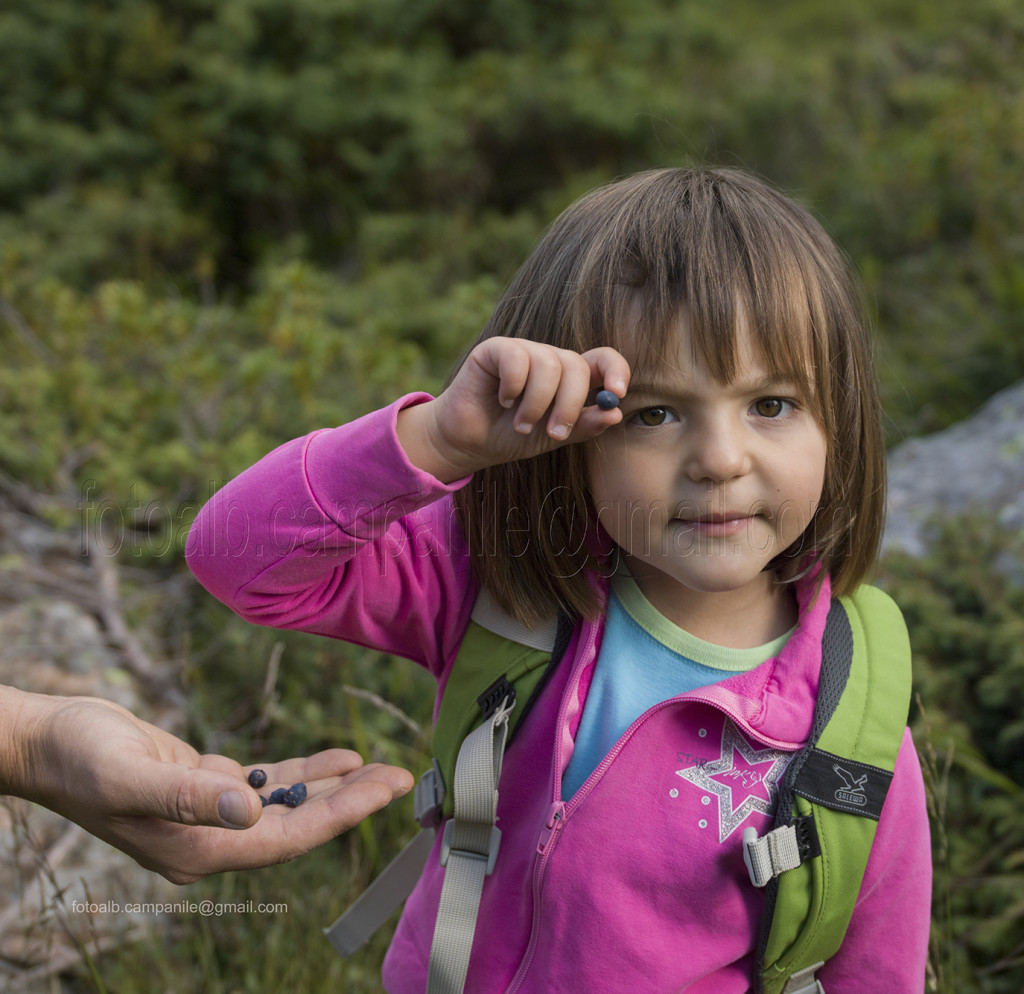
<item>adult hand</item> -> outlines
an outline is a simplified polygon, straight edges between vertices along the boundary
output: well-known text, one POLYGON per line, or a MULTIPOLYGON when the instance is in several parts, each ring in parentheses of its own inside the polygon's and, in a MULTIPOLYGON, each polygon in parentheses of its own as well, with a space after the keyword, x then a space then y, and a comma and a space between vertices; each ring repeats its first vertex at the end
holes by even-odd
POLYGON ((0 749, 0 790, 42 803, 176 883, 184 884, 216 872, 262 866, 291 860, 347 830, 413 787, 412 774, 399 768, 375 764, 364 766, 357 753, 335 748, 310 756, 261 765, 269 780, 262 792, 304 781, 309 795, 296 809, 277 804, 264 808, 258 794, 247 784, 248 769, 221 755, 202 755, 180 739, 140 719, 116 704, 95 698, 61 698, 4 690, 0 715, 7 727, 0 749))

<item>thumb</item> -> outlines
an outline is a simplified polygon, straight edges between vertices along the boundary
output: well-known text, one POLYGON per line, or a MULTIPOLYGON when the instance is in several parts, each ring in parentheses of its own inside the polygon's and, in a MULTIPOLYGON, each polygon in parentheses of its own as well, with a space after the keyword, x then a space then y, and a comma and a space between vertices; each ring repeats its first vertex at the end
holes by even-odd
POLYGON ((152 810, 145 813, 184 825, 202 825, 238 829, 249 828, 258 821, 262 813, 262 807, 257 794, 235 778, 220 772, 195 768, 186 768, 173 764, 161 764, 161 772, 151 783, 152 810))

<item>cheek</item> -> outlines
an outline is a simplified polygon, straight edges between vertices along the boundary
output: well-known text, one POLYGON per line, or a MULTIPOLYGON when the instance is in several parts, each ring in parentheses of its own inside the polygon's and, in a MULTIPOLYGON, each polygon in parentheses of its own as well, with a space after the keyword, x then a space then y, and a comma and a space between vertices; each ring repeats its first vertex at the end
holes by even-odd
POLYGON ((621 498, 622 484, 621 458, 615 446, 601 445, 596 441, 588 444, 585 455, 586 476, 590 495, 595 507, 603 514, 607 512, 600 510, 621 498))
POLYGON ((587 476, 590 496, 601 526, 617 542, 622 541, 630 528, 631 508, 639 501, 635 479, 620 450, 613 445, 598 451, 589 452, 587 458, 587 476))
POLYGON ((793 462, 783 484, 782 493, 784 499, 779 509, 779 533, 786 543, 795 540, 808 526, 822 499, 826 472, 826 447, 823 438, 819 443, 808 446, 803 459, 793 462))
POLYGON ((820 502, 824 492, 828 461, 828 447, 823 434, 820 432, 817 446, 809 470, 809 497, 814 500, 815 507, 820 502))
POLYGON ((623 495, 616 475, 602 462, 593 462, 588 469, 588 482, 590 498, 600 524, 613 538, 617 538, 620 529, 617 520, 617 508, 621 506, 623 495))

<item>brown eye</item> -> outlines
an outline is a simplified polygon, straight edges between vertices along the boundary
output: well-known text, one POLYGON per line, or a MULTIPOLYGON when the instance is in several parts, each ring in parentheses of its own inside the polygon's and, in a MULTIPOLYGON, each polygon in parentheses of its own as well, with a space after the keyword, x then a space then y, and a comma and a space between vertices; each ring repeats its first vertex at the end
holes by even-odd
POLYGON ((644 425, 652 427, 661 425, 665 422, 668 416, 667 409, 660 407, 650 407, 637 412, 636 418, 644 425))
POLYGON ((768 397, 770 398, 763 398, 755 402, 754 409, 759 416, 766 418, 776 418, 783 414, 786 408, 786 402, 781 399, 768 397))

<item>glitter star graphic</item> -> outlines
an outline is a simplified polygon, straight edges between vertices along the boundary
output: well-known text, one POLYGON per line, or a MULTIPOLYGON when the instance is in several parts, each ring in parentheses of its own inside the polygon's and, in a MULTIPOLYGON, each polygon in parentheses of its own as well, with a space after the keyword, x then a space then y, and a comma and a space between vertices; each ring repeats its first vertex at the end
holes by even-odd
POLYGON ((755 750, 740 733, 733 723, 727 720, 723 726, 720 758, 703 764, 675 771, 677 775, 718 798, 720 842, 724 842, 753 811, 771 815, 774 807, 778 780, 782 775, 790 757, 789 753, 769 748, 755 750))

